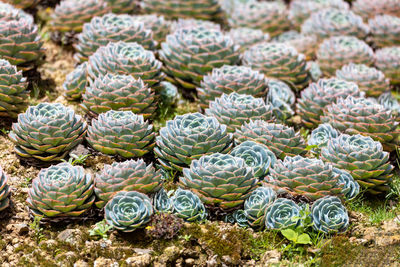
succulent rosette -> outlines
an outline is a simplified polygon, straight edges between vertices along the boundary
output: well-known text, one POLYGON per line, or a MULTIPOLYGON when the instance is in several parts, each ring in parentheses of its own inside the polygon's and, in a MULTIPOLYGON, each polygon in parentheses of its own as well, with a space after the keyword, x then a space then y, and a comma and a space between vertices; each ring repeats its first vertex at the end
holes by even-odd
POLYGON ((171 29, 171 22, 165 19, 164 16, 161 16, 153 14, 146 14, 142 15, 136 15, 132 17, 137 21, 142 22, 146 28, 150 29, 153 33, 153 38, 159 45, 164 41, 166 37, 169 33, 171 29))
POLYGON ((77 0, 62 0, 55 8, 51 16, 50 26, 53 31, 66 32, 81 32, 84 24, 90 21, 93 17, 97 16, 101 16, 109 12, 110 10, 106 2, 101 0, 87 0, 83 1, 77 0))
POLYGON ((352 4, 352 9, 355 13, 360 15, 361 16, 365 19, 371 18, 377 16, 375 15, 384 14, 388 14, 396 16, 400 16, 400 3, 396 0, 355 0, 352 4))
POLYGON ((158 88, 158 93, 160 97, 162 106, 163 105, 165 105, 169 106, 169 105, 173 106, 177 101, 179 96, 178 93, 178 89, 176 86, 169 82, 163 81, 165 82, 161 82, 159 87, 158 88))
POLYGON ((308 143, 309 146, 317 146, 317 150, 316 148, 315 150, 319 151, 321 148, 326 146, 329 140, 335 138, 339 136, 339 131, 332 127, 332 125, 328 123, 324 123, 319 125, 318 126, 318 127, 313 130, 312 130, 308 143))
POLYGON ((238 209, 240 210, 236 210, 226 215, 225 214, 224 221, 226 222, 234 224, 236 223, 239 227, 245 228, 249 227, 249 224, 248 219, 246 213, 243 209, 238 209))
POLYGON ((338 99, 344 98, 348 96, 363 96, 363 95, 356 83, 336 78, 331 78, 327 79, 320 79, 318 82, 310 84, 306 89, 301 92, 301 96, 298 100, 297 107, 297 114, 301 116, 302 122, 306 127, 311 128, 315 127, 321 123, 321 118, 327 106, 338 101, 338 99))
POLYGON ((222 124, 227 125, 228 132, 233 132, 237 129, 241 127, 243 123, 248 122, 251 120, 258 120, 273 121, 274 118, 271 106, 266 104, 262 98, 256 98, 250 95, 240 94, 234 92, 228 95, 223 93, 221 97, 217 98, 209 104, 209 108, 204 111, 206 115, 215 117, 222 124))
POLYGON ((291 46, 295 47, 298 52, 305 55, 307 60, 313 59, 315 57, 315 53, 319 44, 316 35, 311 34, 305 35, 293 30, 282 33, 278 36, 277 36, 272 40, 273 42, 284 43, 291 46))
POLYGON ((359 193, 360 191, 360 187, 359 185, 348 171, 342 169, 334 168, 333 169, 334 173, 339 175, 338 178, 338 184, 341 188, 341 193, 347 201, 355 198, 359 193))
POLYGON ((254 45, 244 52, 243 57, 243 64, 261 72, 267 76, 279 79, 289 84, 293 89, 300 90, 307 86, 310 77, 306 65, 305 56, 297 52, 296 48, 284 43, 264 43, 266 42, 254 45))
POLYGON ((105 221, 115 229, 124 232, 131 232, 139 228, 143 228, 150 220, 154 212, 151 202, 150 198, 144 194, 134 191, 120 191, 108 202, 104 209, 105 213, 105 221))
POLYGON ((185 220, 186 221, 191 222, 204 221, 207 217, 208 213, 204 205, 198 196, 192 192, 188 190, 184 190, 179 187, 171 198, 173 208, 173 212, 176 216, 185 220))
POLYGON ((156 139, 156 145, 154 152, 158 158, 158 160, 163 167, 167 169, 171 169, 182 170, 182 168, 189 166, 192 160, 201 158, 201 156, 219 152, 226 153, 230 151, 232 147, 232 134, 228 133, 226 125, 221 125, 216 118, 206 116, 199 113, 191 113, 177 116, 172 120, 166 122, 166 126, 161 129, 156 139))
POLYGON ((359 134, 369 136, 383 144, 385 150, 389 151, 393 151, 400 142, 399 138, 400 132, 397 128, 399 124, 390 110, 377 103, 375 99, 357 98, 349 96, 345 99, 339 99, 336 104, 329 105, 324 113, 323 122, 327 122, 340 131, 350 134, 359 134))
POLYGON ((150 118, 154 116, 157 105, 154 92, 145 84, 141 78, 136 79, 129 75, 110 74, 109 73, 103 76, 100 76, 90 83, 82 97, 82 103, 81 105, 86 112, 95 115, 111 110, 124 111, 131 111, 137 114, 143 115, 144 118, 150 118))
POLYGON ((112 74, 131 75, 136 79, 141 78, 144 82, 150 86, 157 84, 163 80, 164 76, 161 70, 162 63, 156 59, 154 53, 145 49, 140 45, 136 43, 126 43, 121 41, 114 43, 113 42, 101 47, 89 58, 88 65, 88 75, 93 80, 100 76, 103 76, 109 73, 112 74))
POLYGON ((96 150, 109 155, 119 155, 126 158, 140 157, 150 152, 154 146, 155 133, 153 131, 153 126, 149 122, 144 120, 143 116, 135 114, 130 111, 114 111, 113 110, 100 114, 98 119, 92 119, 92 124, 88 127, 87 138, 88 143, 96 150))
POLYGON ((28 192, 27 204, 33 214, 38 216, 55 217, 73 217, 82 215, 91 207, 95 200, 93 178, 90 174, 86 173, 82 166, 74 166, 68 163, 60 163, 40 171, 37 177, 33 179, 32 184, 28 192))
POLYGON ((252 228, 256 229, 260 229, 264 228, 263 221, 267 207, 272 203, 273 203, 277 196, 275 191, 271 187, 267 187, 263 186, 264 187, 259 187, 253 191, 249 197, 248 197, 244 203, 244 211, 248 221, 248 223, 252 228))
POLYGON ((400 115, 400 104, 397 99, 393 96, 391 92, 387 92, 379 96, 378 100, 377 100, 379 104, 380 104, 385 108, 392 111, 393 116, 398 120, 400 115))
POLYGON ((391 173, 394 167, 389 163, 389 153, 384 151, 381 143, 374 140, 369 136, 341 134, 340 136, 329 141, 327 147, 322 148, 321 155, 320 157, 323 161, 328 162, 337 168, 347 170, 359 184, 361 186, 367 189, 370 193, 377 194, 388 191, 388 183, 390 182, 393 175, 391 173))
POLYGON ((384 73, 386 77, 390 79, 391 84, 396 85, 400 84, 400 46, 393 46, 391 47, 387 47, 380 49, 376 51, 376 59, 375 66, 384 73))
POLYGON ((239 47, 233 43, 232 39, 221 31, 214 29, 210 29, 200 26, 201 27, 184 28, 178 29, 174 32, 166 37, 166 41, 161 44, 161 49, 159 52, 160 57, 164 64, 163 68, 165 73, 169 75, 171 80, 185 88, 194 89, 199 86, 203 76, 209 72, 214 68, 220 67, 224 65, 235 65, 239 60, 239 47))
POLYGON ((13 20, 17 21, 22 19, 27 21, 29 23, 34 25, 34 21, 33 16, 29 14, 18 8, 14 7, 14 6, 7 3, 6 2, 8 1, 4 1, 0 2, 0 20, 8 21, 13 20))
POLYGON ((110 8, 111 6, 111 11, 116 14, 122 14, 131 13, 137 10, 139 6, 139 0, 105 0, 110 8))
POLYGON ((63 84, 63 90, 64 88, 66 98, 70 100, 76 100, 80 99, 85 92, 86 87, 88 83, 87 78, 88 78, 87 63, 88 62, 84 62, 76 67, 72 72, 67 75, 64 83, 63 84))
POLYGON ((268 147, 262 144, 251 141, 246 141, 238 145, 229 153, 234 156, 241 158, 245 160, 246 165, 253 169, 254 176, 262 181, 269 172, 270 168, 272 168, 277 160, 276 156, 272 151, 268 149, 268 147))
POLYGON ((174 208, 172 199, 170 198, 169 193, 168 191, 168 193, 163 189, 165 188, 161 188, 158 192, 156 192, 153 198, 153 205, 155 210, 159 212, 170 213, 172 213, 174 208))
POLYGON ((360 64, 364 64, 370 67, 374 62, 375 57, 372 48, 368 44, 361 40, 360 40, 353 36, 334 36, 324 40, 320 45, 316 53, 318 63, 323 73, 327 76, 332 76, 335 74, 336 70, 340 69, 345 65, 349 63, 360 64))
POLYGON ((323 75, 323 74, 319 65, 316 61, 308 61, 307 63, 307 67, 309 70, 310 75, 311 79, 313 82, 317 82, 323 75))
POLYGON ((344 65, 341 69, 336 71, 336 77, 348 81, 353 82, 357 84, 361 90, 365 92, 367 96, 376 97, 390 90, 390 84, 389 80, 385 77, 384 73, 373 67, 370 67, 363 64, 355 64, 351 63, 347 65, 344 65))
POLYGON ((16 66, 11 65, 7 60, 0 59, 0 117, 7 117, 16 118, 20 112, 24 111, 27 105, 27 100, 29 96, 29 92, 26 90, 28 85, 26 78, 23 77, 22 72, 17 70, 16 66))
POLYGON ((289 29, 291 25, 289 20, 287 19, 288 15, 287 8, 283 2, 275 1, 267 2, 249 1, 243 4, 238 4, 238 7, 235 7, 229 17, 229 23, 232 28, 245 27, 259 29, 273 37, 289 29))
POLYGON ((12 124, 12 130, 9 135, 10 139, 15 145, 15 150, 16 154, 24 158, 33 158, 45 161, 57 161, 63 159, 69 151, 82 142, 86 134, 87 124, 80 115, 76 115, 72 109, 58 103, 53 104, 44 102, 34 106, 28 107, 27 111, 18 115, 18 122, 12 124))
POLYGON ((145 27, 144 23, 137 20, 133 17, 128 15, 117 15, 110 13, 100 17, 94 17, 90 22, 85 24, 83 27, 82 33, 78 35, 78 42, 74 47, 77 52, 74 57, 79 61, 82 62, 88 59, 99 47, 104 46, 111 42, 123 41, 127 43, 132 43, 134 42, 141 45, 146 49, 150 49, 154 48, 156 44, 153 39, 153 32, 149 29, 145 27))
POLYGON ((228 33, 228 34, 232 39, 235 44, 239 45, 242 52, 249 48, 251 46, 258 43, 262 42, 269 41, 270 37, 268 33, 264 33, 262 30, 258 29, 251 28, 245 27, 241 27, 237 28, 232 28, 228 33))
POLYGON ((8 178, 5 173, 0 166, 0 212, 4 210, 9 207, 10 203, 10 199, 9 198, 11 191, 9 185, 7 184, 8 180, 8 178))
POLYGON ((318 231, 327 234, 342 232, 346 231, 349 225, 349 218, 348 213, 346 209, 342 204, 340 199, 336 197, 332 196, 328 196, 318 200, 314 202, 311 208, 311 213, 313 224, 313 228, 318 231))
POLYGON ((269 123, 261 120, 252 121, 252 120, 248 123, 244 123, 240 129, 236 130, 235 134, 235 141, 240 144, 246 141, 252 141, 261 143, 265 145, 275 154, 277 158, 283 159, 287 156, 302 155, 306 153, 306 145, 304 140, 301 136, 299 132, 295 132, 294 128, 285 125, 273 123, 269 123))
POLYGON ((197 90, 201 108, 207 108, 210 102, 216 98, 221 96, 223 93, 228 94, 235 92, 239 94, 245 94, 257 97, 264 97, 268 89, 268 80, 263 74, 248 67, 242 66, 233 66, 225 65, 219 68, 215 68, 208 74, 204 76, 200 86, 197 90))
POLYGON ((299 222, 293 218, 301 215, 300 214, 301 208, 293 201, 289 199, 281 198, 277 198, 273 203, 268 206, 265 212, 265 218, 264 218, 266 229, 281 229, 293 227, 297 226, 299 222))
POLYGON ((152 164, 147 164, 141 159, 137 160, 130 160, 119 163, 115 162, 109 165, 105 165, 102 171, 96 174, 94 181, 95 186, 94 189, 96 195, 99 200, 96 202, 96 206, 100 208, 104 207, 111 198, 117 193, 121 191, 137 191, 146 194, 157 192, 161 186, 161 171, 156 171, 152 164))
POLYGON ((306 35, 312 34, 316 35, 320 38, 327 38, 331 36, 345 35, 359 37, 357 38, 364 39, 369 32, 369 26, 363 22, 363 19, 349 10, 331 8, 327 8, 321 10, 314 13, 302 24, 301 28, 301 32, 306 35))
POLYGON ((400 18, 396 16, 388 15, 378 15, 368 21, 371 33, 371 39, 375 46, 380 47, 400 45, 400 18))
POLYGON ((244 159, 227 154, 215 153, 214 154, 201 156, 199 160, 193 160, 189 168, 183 169, 183 176, 179 178, 181 184, 195 193, 207 205, 224 210, 229 210, 240 206, 256 187, 258 179, 254 175, 252 168, 248 167, 244 159))
POLYGON ((268 85, 269 89, 266 98, 266 103, 272 107, 273 114, 277 120, 284 122, 295 114, 294 110, 294 106, 296 99, 295 95, 289 86, 285 83, 279 80, 273 79, 268 80, 268 85))

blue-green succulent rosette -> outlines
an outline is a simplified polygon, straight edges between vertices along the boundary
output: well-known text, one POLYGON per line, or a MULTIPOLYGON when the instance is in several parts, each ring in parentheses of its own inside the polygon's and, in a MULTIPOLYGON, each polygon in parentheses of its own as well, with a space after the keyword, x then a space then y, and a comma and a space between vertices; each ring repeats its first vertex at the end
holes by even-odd
POLYGON ((259 187, 253 191, 249 197, 245 200, 244 205, 244 210, 249 224, 252 228, 259 229, 264 227, 262 221, 264 218, 267 207, 275 200, 277 196, 275 191, 270 187, 266 187, 262 186, 264 187, 259 187))
POLYGON ((189 190, 185 190, 178 188, 175 192, 171 199, 173 206, 173 214, 189 222, 202 221, 206 219, 208 214, 203 203, 198 196, 189 190))
POLYGON ((317 200, 314 202, 311 208, 311 213, 313 224, 313 228, 318 231, 327 234, 335 233, 340 232, 345 232, 349 225, 349 218, 348 213, 346 209, 342 204, 339 198, 332 196, 328 196, 317 200))
POLYGON ((301 207, 300 207, 293 201, 289 199, 283 198, 278 198, 271 204, 267 207, 265 214, 265 225, 267 229, 283 229, 292 227, 296 227, 299 223, 299 220, 293 220, 293 218, 300 216, 301 207))

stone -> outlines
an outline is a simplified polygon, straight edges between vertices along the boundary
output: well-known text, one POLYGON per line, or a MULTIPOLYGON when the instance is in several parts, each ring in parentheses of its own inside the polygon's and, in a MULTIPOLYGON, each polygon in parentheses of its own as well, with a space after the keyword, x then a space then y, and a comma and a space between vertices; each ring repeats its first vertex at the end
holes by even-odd
POLYGON ((274 250, 266 251, 263 255, 261 259, 261 264, 268 266, 272 264, 276 264, 280 262, 282 254, 277 250, 276 249, 274 250))
POLYGON ((185 259, 185 265, 188 266, 193 266, 195 262, 196 261, 192 258, 189 258, 185 259))
POLYGON ((14 227, 15 231, 19 234, 17 235, 25 235, 29 233, 29 226, 27 224, 23 224, 23 223, 21 224, 15 224, 14 227))
POLYGON ((72 245, 75 245, 81 241, 82 232, 78 229, 67 229, 65 230, 64 230, 57 235, 57 239, 60 241, 68 243, 72 245))
POLYGON ((137 254, 141 255, 148 254, 153 254, 154 252, 154 250, 150 249, 134 248, 133 247, 133 251, 137 254))
POLYGON ((144 254, 137 256, 131 257, 125 260, 128 266, 137 267, 145 267, 150 266, 153 260, 149 252, 148 254, 144 254))
POLYGON ((78 261, 74 263, 73 267, 89 267, 89 264, 86 262, 82 260, 78 260, 78 261))
POLYGON ((94 262, 93 267, 119 267, 119 264, 115 260, 109 259, 102 257, 98 257, 94 262))

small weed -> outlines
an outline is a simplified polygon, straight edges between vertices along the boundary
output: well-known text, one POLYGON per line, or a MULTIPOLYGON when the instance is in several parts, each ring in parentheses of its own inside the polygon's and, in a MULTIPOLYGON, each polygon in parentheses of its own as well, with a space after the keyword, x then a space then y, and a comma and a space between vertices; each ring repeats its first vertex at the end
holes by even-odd
POLYGON ((10 130, 4 129, 6 128, 1 128, 0 131, 2 134, 7 135, 9 134, 10 130))
POLYGON ((187 242, 190 241, 190 240, 192 236, 187 234, 183 235, 181 235, 180 234, 179 239, 183 240, 187 242))
POLYGON ((39 243, 44 238, 43 229, 44 228, 40 227, 40 221, 42 220, 43 216, 35 216, 33 221, 29 224, 30 230, 31 228, 34 232, 37 243, 39 243))
POLYGON ((108 232, 113 228, 104 220, 95 224, 93 228, 89 230, 89 235, 92 236, 98 236, 102 238, 103 240, 107 240, 108 238, 108 232))
POLYGON ((72 165, 84 165, 86 160, 91 154, 84 155, 80 155, 70 154, 70 157, 68 161, 67 161, 64 159, 62 159, 63 162, 67 162, 72 165))

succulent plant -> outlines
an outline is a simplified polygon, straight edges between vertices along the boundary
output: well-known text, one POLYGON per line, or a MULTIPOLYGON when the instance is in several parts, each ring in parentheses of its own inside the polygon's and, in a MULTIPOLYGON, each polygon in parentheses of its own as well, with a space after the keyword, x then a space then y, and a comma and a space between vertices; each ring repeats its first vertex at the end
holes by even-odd
POLYGON ((293 219, 300 215, 301 208, 293 201, 289 199, 281 198, 277 198, 273 203, 268 206, 265 212, 265 225, 267 229, 282 229, 297 226, 299 222, 293 219))
POLYGON ((255 177, 261 180, 263 180, 265 176, 269 173, 270 168, 272 168, 277 160, 276 156, 272 151, 268 149, 268 147, 262 144, 251 141, 246 141, 238 145, 229 153, 234 156, 241 158, 245 161, 246 165, 252 169, 255 177))
POLYGON ((336 36, 342 35, 354 36, 363 39, 366 37, 369 32, 369 28, 367 24, 364 23, 362 17, 355 14, 349 10, 344 10, 333 8, 327 8, 321 10, 314 13, 302 24, 301 28, 301 32, 306 35, 312 34, 316 35, 320 38, 327 38, 331 36, 336 36))
POLYGON ((154 195, 153 200, 153 205, 155 210, 159 212, 170 213, 172 213, 174 208, 172 199, 169 196, 169 191, 168 193, 163 189, 165 188, 162 188, 154 195))
POLYGON ((354 198, 358 195, 360 191, 360 187, 359 185, 348 171, 336 168, 333 168, 333 172, 338 175, 338 185, 342 188, 341 193, 345 198, 346 200, 350 200, 354 198))
POLYGON ((376 57, 375 66, 384 73, 386 77, 390 79, 391 84, 397 85, 400 84, 400 46, 393 46, 391 47, 387 47, 377 50, 375 55, 376 57))
POLYGON ((306 89, 301 92, 301 96, 298 100, 297 107, 297 114, 301 116, 302 122, 306 127, 311 128, 315 127, 320 124, 322 115, 327 106, 338 101, 338 99, 347 97, 348 96, 363 96, 356 83, 336 78, 330 78, 328 79, 321 79, 316 83, 312 83, 306 89))
POLYGON ((178 89, 176 86, 169 82, 163 81, 165 82, 161 82, 159 88, 159 93, 161 100, 161 104, 167 106, 172 106, 177 102, 178 98, 178 89))
POLYGON ((170 32, 172 33, 179 29, 183 29, 183 28, 187 29, 194 28, 199 28, 199 27, 208 29, 212 29, 216 30, 221 31, 221 27, 218 23, 207 20, 189 18, 183 19, 181 18, 177 20, 172 22, 170 32))
POLYGON ((353 11, 361 16, 365 19, 369 18, 374 17, 377 15, 384 14, 390 14, 395 16, 399 16, 400 14, 400 3, 396 0, 355 0, 352 4, 352 9, 353 11))
POLYGON ((222 18, 223 14, 219 4, 217 0, 142 0, 142 6, 143 10, 147 13, 155 13, 164 15, 167 19, 190 18, 200 19, 207 20, 219 20, 222 18))
POLYGON ((336 71, 336 76, 337 78, 356 83, 359 86, 360 90, 365 92, 367 96, 376 97, 390 90, 390 83, 389 81, 382 72, 373 67, 369 67, 363 64, 355 64, 351 63, 347 65, 344 65, 341 69, 336 71))
POLYGON ((132 232, 138 228, 142 228, 150 221, 152 216, 154 212, 151 202, 150 198, 144 194, 134 191, 121 191, 116 194, 113 197, 107 204, 104 209, 105 213, 105 218, 106 222, 114 228, 121 231, 126 232, 132 232))
POLYGON ((27 204, 33 214, 39 216, 43 215, 47 217, 72 217, 79 216, 86 212, 92 205, 95 201, 93 178, 89 173, 85 173, 84 167, 78 166, 74 166, 65 162, 41 170, 36 178, 33 179, 32 184, 28 192, 27 204))
POLYGON ((341 68, 345 65, 349 63, 371 65, 374 63, 374 53, 371 47, 368 46, 364 41, 360 40, 353 36, 334 36, 327 39, 325 39, 320 45, 316 53, 317 57, 317 61, 324 75, 329 76, 333 76, 337 70, 341 68))
POLYGON ((379 15, 374 18, 370 19, 368 22, 370 28, 371 34, 371 39, 376 47, 380 47, 400 45, 400 18, 396 16, 388 15, 379 15))
POLYGON ((378 103, 385 107, 387 109, 392 111, 393 116, 395 116, 397 120, 398 119, 400 115, 400 104, 397 99, 393 96, 391 92, 387 92, 379 96, 378 100, 378 103))
POLYGON ((72 72, 67 75, 65 80, 63 84, 63 90, 64 88, 66 98, 70 100, 76 100, 80 99, 85 92, 86 87, 88 83, 87 80, 88 77, 87 62, 84 62, 76 67, 72 72))
POLYGON ((16 118, 18 114, 26 108, 27 104, 27 100, 29 96, 27 89, 28 84, 26 80, 22 75, 22 71, 18 71, 16 67, 12 65, 6 60, 0 59, 0 117, 7 117, 16 118))
POLYGON ((268 80, 263 74, 248 67, 242 66, 233 66, 225 65, 219 68, 214 68, 211 73, 204 76, 200 86, 197 90, 200 102, 200 106, 204 109, 208 107, 210 102, 216 98, 221 96, 223 93, 228 94, 235 92, 239 94, 247 94, 256 97, 264 97, 268 89, 268 80))
POLYGON ((41 0, 3 0, 3 2, 11 4, 16 7, 19 8, 23 9, 28 8, 32 8, 36 6, 41 0))
POLYGON ((305 35, 293 30, 282 33, 278 36, 277 36, 272 40, 273 42, 284 43, 288 45, 292 46, 296 48, 298 52, 305 55, 307 60, 313 59, 315 57, 315 53, 319 44, 316 35, 311 34, 307 35, 305 35))
MULTIPOLYGON (((28 23, 33 24, 34 24, 34 20, 33 16, 27 13, 20 9, 15 7, 12 5, 8 4, 7 0, 5 1, 0 2, 0 20, 8 21, 13 20, 17 21, 22 19, 27 21, 28 23)), ((11 0, 9 0, 9 1, 13 1, 11 0)))
POLYGON ((296 99, 295 95, 287 84, 279 80, 275 79, 269 79, 268 84, 269 90, 266 99, 266 103, 272 106, 272 110, 276 119, 280 121, 285 122, 291 117, 295 114, 293 107, 295 103, 296 99))
POLYGON ((264 187, 259 187, 253 191, 249 197, 245 200, 244 205, 244 209, 248 222, 251 227, 256 229, 260 229, 264 228, 263 221, 267 207, 276 199, 276 193, 271 187, 267 187, 263 186, 264 187))
POLYGON ((95 17, 88 23, 84 24, 82 33, 78 35, 78 42, 74 47, 77 52, 75 55, 76 60, 81 62, 86 61, 99 47, 104 46, 111 42, 123 41, 127 43, 132 43, 134 42, 141 45, 146 49, 150 49, 154 48, 156 44, 153 39, 153 32, 149 29, 145 27, 144 23, 134 19, 134 17, 125 14, 121 15, 117 15, 110 13, 99 17, 95 17))
POLYGON ((193 89, 199 85, 204 76, 214 68, 220 67, 226 64, 230 64, 235 65, 239 60, 239 47, 233 43, 232 39, 219 30, 202 27, 195 28, 182 28, 167 36, 166 41, 161 44, 161 49, 159 52, 160 57, 164 64, 163 69, 170 77, 172 81, 179 84, 185 88, 193 89))
POLYGON ((198 196, 192 192, 188 190, 184 190, 179 187, 175 192, 171 199, 173 207, 173 214, 185 220, 186 221, 191 222, 202 221, 206 219, 208 214, 206 209, 205 209, 204 205, 198 196))
POLYGON ((27 111, 18 115, 18 122, 12 124, 12 130, 9 135, 10 139, 15 145, 15 150, 16 154, 24 158, 33 158, 45 161, 56 161, 64 158, 69 151, 82 142, 86 134, 87 124, 80 115, 76 115, 73 110, 59 103, 48 103, 44 102, 34 106, 28 107, 27 111))
POLYGON ((319 125, 318 126, 318 127, 313 130, 312 130, 308 143, 309 146, 318 146, 316 147, 318 148, 313 150, 319 151, 321 148, 326 146, 329 140, 335 138, 339 136, 339 132, 328 123, 324 123, 319 125))
POLYGON ((109 74, 109 73, 103 76, 100 76, 90 83, 82 97, 82 106, 87 113, 94 114, 99 114, 110 110, 129 111, 142 115, 146 119, 153 116, 157 107, 154 92, 143 82, 141 78, 136 79, 129 75, 109 74))
POLYGON ((254 175, 253 171, 242 158, 235 157, 228 154, 215 153, 210 155, 204 155, 197 160, 193 160, 189 168, 183 169, 183 175, 180 179, 180 183, 198 195, 205 204, 224 210, 228 210, 240 206, 256 187, 258 179, 254 175))
POLYGON ((329 105, 324 113, 323 122, 327 122, 340 131, 350 134, 359 134, 369 136, 383 144, 385 150, 389 151, 393 151, 400 142, 399 138, 400 133, 397 129, 399 123, 395 121, 395 117, 393 116, 392 112, 377 103, 375 99, 357 98, 349 96, 345 99, 339 99, 336 104, 329 105))
POLYGON ((89 58, 88 65, 88 75, 93 80, 100 76, 106 75, 108 73, 114 74, 131 75, 136 79, 141 78, 144 82, 150 86, 155 85, 163 80, 164 76, 161 70, 162 64, 161 62, 157 60, 153 52, 146 50, 140 45, 136 43, 126 43, 121 41, 116 43, 109 43, 108 45, 101 47, 89 58))
POLYGON ((240 4, 237 8, 234 8, 229 18, 229 23, 232 28, 245 27, 259 29, 273 37, 289 29, 290 27, 290 22, 287 18, 288 16, 288 12, 286 7, 284 3, 279 1, 265 2, 250 1, 244 4, 240 4))
POLYGON ((267 105, 262 98, 256 98, 250 95, 240 94, 234 92, 228 95, 223 93, 221 97, 217 98, 209 104, 209 108, 205 110, 205 114, 209 116, 215 117, 221 124, 227 125, 228 132, 233 132, 237 129, 240 128, 242 124, 251 120, 263 120, 272 122, 274 118, 271 106, 267 105))
POLYGON ((112 13, 119 14, 123 14, 135 12, 137 8, 138 10, 140 0, 105 0, 105 1, 111 9, 112 13))
POLYGON ((378 194, 388 190, 388 184, 390 181, 392 176, 391 172, 394 168, 389 161, 389 153, 384 151, 381 143, 374 140, 368 136, 343 134, 329 141, 327 147, 322 148, 320 159, 330 163, 337 168, 347 170, 359 184, 361 186, 368 189, 368 191, 374 194, 378 194))
POLYGON ((279 79, 289 84, 293 89, 300 90, 307 86, 309 79, 309 75, 306 66, 305 56, 303 54, 299 54, 295 48, 284 43, 262 43, 254 45, 244 52, 243 57, 243 64, 261 72, 267 76, 279 79))
POLYGON ((317 82, 323 75, 319 65, 316 61, 308 61, 307 63, 307 67, 309 70, 310 75, 311 79, 313 82, 317 82))
POLYGON ((0 58, 8 60, 13 65, 23 65, 26 69, 30 68, 27 65, 32 63, 41 57, 43 53, 42 45, 43 44, 38 33, 38 27, 30 21, 22 18, 18 20, 8 20, 0 19, 0 58))
POLYGON ((66 32, 81 32, 84 24, 90 21, 93 17, 97 16, 101 16, 109 12, 110 10, 106 2, 101 0, 88 0, 84 1, 76 0, 62 0, 55 8, 53 13, 51 16, 50 26, 53 31, 66 32))
POLYGON ((161 186, 161 175, 160 171, 156 171, 152 164, 147 165, 142 159, 137 160, 130 160, 119 163, 115 162, 109 165, 105 165, 102 171, 95 176, 94 183, 95 185, 94 190, 96 195, 99 200, 96 202, 96 206, 100 208, 104 207, 107 203, 117 193, 121 191, 137 191, 146 194, 157 192, 161 186))
POLYGON ((10 201, 9 197, 11 192, 9 185, 7 184, 8 178, 5 173, 0 166, 0 212, 4 210, 9 207, 10 201))
POLYGON ((269 123, 265 121, 259 120, 252 121, 252 119, 249 123, 245 123, 240 129, 236 130, 235 135, 235 141, 239 144, 246 141, 253 141, 261 143, 265 145, 275 154, 277 158, 283 159, 287 156, 301 155, 306 153, 306 145, 304 139, 291 127, 286 126, 281 124, 269 123))
POLYGON ((150 29, 153 33, 153 39, 159 44, 164 41, 166 37, 170 31, 171 27, 171 22, 165 19, 164 16, 161 16, 153 14, 147 14, 143 15, 139 15, 133 16, 134 19, 138 21, 143 23, 146 28, 150 29))
POLYGON ((251 46, 257 43, 268 41, 269 41, 270 37, 268 33, 264 33, 262 30, 245 27, 241 27, 237 28, 232 28, 228 33, 228 34, 232 39, 235 44, 240 46, 240 50, 243 52, 251 46))
POLYGON ((95 149, 105 154, 114 155, 119 155, 126 158, 140 157, 150 152, 154 146, 155 133, 153 131, 153 126, 147 121, 145 121, 142 115, 137 115, 129 111, 116 111, 112 110, 105 113, 101 113, 98 118, 92 120, 92 125, 88 126, 87 140, 90 145, 95 149))
POLYGON ((250 227, 249 226, 249 224, 246 212, 242 209, 239 209, 225 215, 224 220, 226 222, 234 224, 237 223, 238 226, 244 228, 250 227))
POLYGON ((295 0, 291 1, 289 11, 289 18, 293 25, 295 25, 298 29, 302 25, 304 21, 310 17, 310 15, 320 10, 330 8, 335 8, 343 10, 348 10, 350 5, 343 0, 295 0))
POLYGON ((232 13, 235 8, 241 7, 242 4, 244 4, 252 2, 256 2, 256 0, 218 0, 222 10, 224 11, 226 17, 230 17, 232 13))
POLYGON ((189 166, 193 159, 199 159, 202 155, 207 155, 218 152, 225 153, 230 151, 232 147, 232 134, 228 133, 226 125, 221 125, 216 118, 206 116, 199 113, 191 113, 183 115, 178 115, 173 120, 167 121, 166 126, 161 129, 156 139, 156 145, 154 152, 158 158, 158 160, 163 167, 167 169, 171 169, 182 170, 182 168, 189 166))
POLYGON ((311 208, 311 212, 313 227, 316 230, 327 234, 331 233, 342 232, 346 231, 349 225, 349 220, 348 213, 346 209, 342 204, 339 198, 332 196, 328 196, 318 200, 314 202, 311 208))

